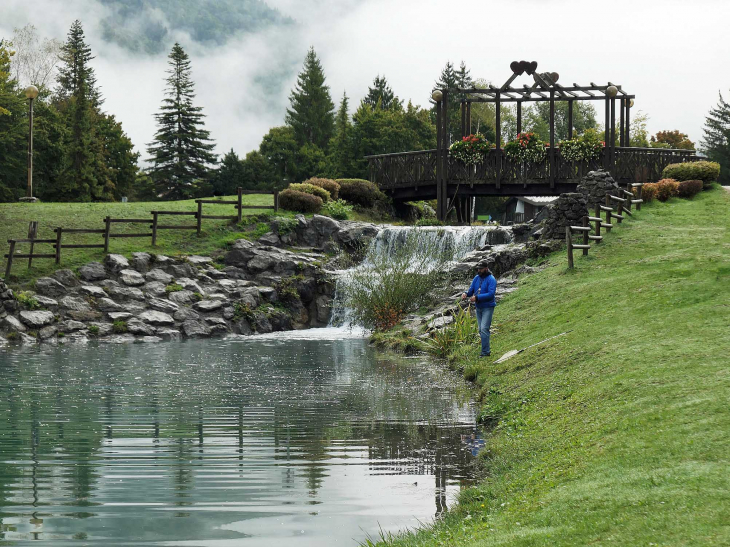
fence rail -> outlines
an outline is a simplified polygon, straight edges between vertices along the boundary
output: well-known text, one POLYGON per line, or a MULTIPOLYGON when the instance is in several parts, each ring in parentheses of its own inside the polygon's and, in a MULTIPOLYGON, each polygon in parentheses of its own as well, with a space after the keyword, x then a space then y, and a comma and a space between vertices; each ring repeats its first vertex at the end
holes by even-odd
POLYGON ((150 211, 152 219, 130 218, 113 218, 108 216, 103 219, 104 229, 55 228, 56 239, 40 239, 36 238, 38 222, 31 220, 27 239, 8 239, 9 252, 3 256, 7 259, 5 278, 9 277, 14 260, 28 257, 28 268, 30 268, 33 259, 54 259, 57 265, 61 262, 61 249, 79 249, 94 248, 103 249, 105 253, 109 252, 110 240, 120 238, 143 238, 150 237, 152 246, 157 246, 158 230, 196 230, 199 237, 202 232, 202 219, 217 219, 241 222, 243 209, 273 209, 276 213, 279 209, 279 192, 247 191, 237 188, 237 200, 196 200, 197 211, 150 211), (72 234, 88 234, 101 235, 104 241, 97 244, 63 243, 63 236, 72 234), (204 204, 233 205, 236 210, 236 215, 203 215, 202 210, 204 204), (273 196, 273 205, 243 205, 242 198, 243 194, 268 194, 273 196), (136 233, 112 233, 112 224, 148 224, 151 231, 136 233), (159 216, 174 216, 193 216, 196 220, 195 225, 159 225, 159 216), (53 246, 54 253, 34 253, 34 244, 48 244, 53 246), (16 245, 30 243, 30 253, 16 253, 16 245))

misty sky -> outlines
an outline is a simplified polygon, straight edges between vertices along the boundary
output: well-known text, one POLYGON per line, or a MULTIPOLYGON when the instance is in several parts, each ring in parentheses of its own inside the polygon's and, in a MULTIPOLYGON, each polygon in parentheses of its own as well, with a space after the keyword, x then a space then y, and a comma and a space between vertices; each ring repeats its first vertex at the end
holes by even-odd
MULTIPOLYGON (((637 96, 635 108, 650 114, 649 130, 679 129, 698 142, 707 111, 716 104, 720 89, 730 98, 730 74, 727 70, 730 46, 721 29, 730 18, 730 3, 726 0, 615 0, 611 2, 587 0, 492 0, 452 2, 421 0, 270 0, 266 3, 297 22, 293 25, 283 25, 244 35, 233 35, 222 47, 199 44, 184 32, 171 33, 191 54, 199 104, 204 107, 208 127, 220 153, 232 148, 241 155, 255 148, 269 127, 282 124, 288 97, 309 44, 314 46, 322 61, 335 104, 346 89, 353 111, 376 74, 384 74, 399 97, 425 106, 432 87, 446 61, 466 62, 473 78, 485 78, 500 86, 509 76, 511 60, 538 60, 540 71, 558 71, 562 84, 615 83, 637 96)), ((94 65, 108 111, 117 115, 139 151, 152 140, 155 129, 154 116, 163 95, 166 54, 132 53, 103 39, 100 22, 109 16, 109 10, 97 0, 2 0, 1 37, 11 37, 13 27, 33 23, 43 35, 63 40, 73 19, 80 18, 95 56, 94 65)), ((526 79, 514 83, 532 83, 526 79)))

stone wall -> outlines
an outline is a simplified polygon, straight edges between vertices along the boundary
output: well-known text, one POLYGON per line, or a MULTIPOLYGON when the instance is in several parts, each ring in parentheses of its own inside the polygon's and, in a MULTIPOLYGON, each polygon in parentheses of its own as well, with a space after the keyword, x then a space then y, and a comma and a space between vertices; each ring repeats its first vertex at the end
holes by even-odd
POLYGON ((565 239, 565 226, 574 225, 580 225, 582 222, 582 218, 588 214, 587 200, 584 194, 579 192, 573 193, 564 193, 552 204, 543 223, 541 239, 565 239))
POLYGON ((594 212, 596 204, 604 205, 606 194, 619 196, 619 186, 611 176, 609 172, 600 170, 590 171, 581 181, 577 187, 577 191, 581 193, 585 196, 588 207, 594 212))

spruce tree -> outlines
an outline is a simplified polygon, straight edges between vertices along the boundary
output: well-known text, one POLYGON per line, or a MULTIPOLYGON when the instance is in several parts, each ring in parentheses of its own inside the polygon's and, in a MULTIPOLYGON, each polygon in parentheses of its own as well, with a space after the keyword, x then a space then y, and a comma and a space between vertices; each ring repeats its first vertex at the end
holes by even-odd
POLYGON ((155 183, 158 193, 168 199, 179 199, 192 196, 195 192, 195 184, 209 175, 209 166, 216 162, 216 157, 212 152, 214 145, 204 125, 202 107, 194 106, 194 83, 191 77, 191 61, 179 43, 175 43, 169 56, 169 64, 166 95, 159 113, 155 115, 159 127, 155 135, 154 142, 150 143, 147 150, 151 157, 152 167, 149 173, 155 183))
POLYGON ((394 94, 384 75, 382 78, 378 75, 377 75, 373 82, 373 86, 369 87, 368 93, 363 100, 363 103, 375 109, 379 104, 381 109, 388 109, 400 106, 400 102, 394 94))
POLYGON ((720 92, 717 106, 710 111, 706 119, 705 127, 703 133, 702 148, 709 159, 719 163, 721 167, 719 180, 722 185, 730 185, 730 105, 724 99, 720 92))
POLYGON ((286 112, 285 122, 294 130, 295 139, 300 146, 310 144, 325 150, 333 133, 334 119, 334 105, 330 95, 329 88, 325 83, 325 76, 320 62, 313 48, 310 48, 306 56, 303 69, 298 77, 296 86, 290 96, 290 107, 286 112))
POLYGON ((66 42, 62 45, 60 57, 61 63, 58 69, 57 80, 58 84, 57 93, 58 98, 63 101, 77 95, 78 90, 83 86, 87 97, 93 107, 99 107, 103 102, 97 83, 95 73, 90 63, 95 57, 91 53, 91 49, 86 43, 82 23, 75 19, 69 31, 66 42))
MULTIPOLYGON (((462 95, 451 91, 448 95, 448 100, 447 109, 449 121, 448 125, 449 141, 447 146, 455 139, 460 136, 461 121, 460 106, 462 95)), ((439 78, 435 83, 435 88, 442 89, 452 89, 460 86, 459 79, 462 72, 455 71, 452 63, 448 61, 443 69, 439 78)), ((468 78, 468 73, 462 61, 462 67, 465 71, 465 74, 468 78)))
POLYGON ((350 176, 352 169, 352 125, 348 111, 349 101, 345 91, 343 95, 336 117, 334 135, 330 143, 330 162, 334 175, 339 178, 350 176))

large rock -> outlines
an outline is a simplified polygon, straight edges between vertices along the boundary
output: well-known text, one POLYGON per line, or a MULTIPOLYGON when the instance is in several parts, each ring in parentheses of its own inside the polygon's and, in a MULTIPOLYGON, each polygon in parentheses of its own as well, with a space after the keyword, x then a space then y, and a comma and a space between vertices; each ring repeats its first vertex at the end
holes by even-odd
POLYGON ((117 334, 119 335, 114 335, 106 337, 100 339, 101 342, 116 344, 134 343, 136 340, 134 336, 130 334, 117 334))
POLYGON ((332 311, 332 297, 328 295, 318 295, 315 300, 316 320, 318 324, 322 325, 326 325, 329 321, 330 316, 332 311))
POLYGON ((139 320, 149 324, 163 326, 167 326, 174 325, 175 321, 170 315, 161 311, 153 310, 150 310, 143 312, 138 316, 139 320))
POLYGON ((104 258, 104 263, 108 270, 114 273, 118 273, 125 269, 130 267, 129 261, 123 256, 118 254, 109 254, 104 258))
POLYGON ((60 331, 67 333, 73 332, 85 329, 86 325, 80 321, 72 320, 66 320, 59 325, 60 331))
POLYGON ((67 288, 57 280, 50 277, 43 277, 35 280, 35 289, 39 294, 50 297, 58 297, 67 293, 67 288))
MULTIPOLYGON (((244 268, 248 262, 253 256, 253 252, 255 248, 254 242, 244 239, 238 239, 233 245, 225 257, 225 263, 228 265, 244 268)), ((237 276, 232 276, 229 274, 230 277, 235 277, 237 276)))
POLYGON ((101 311, 106 312, 110 312, 122 310, 122 306, 111 299, 106 297, 97 300, 97 308, 101 311))
POLYGON ((126 312, 109 312, 108 315, 111 321, 125 321, 133 317, 132 313, 126 312))
POLYGON ((38 329, 47 326, 54 322, 54 314, 49 311, 21 311, 19 315, 22 322, 29 327, 33 329, 38 329))
POLYGON ((58 327, 54 325, 50 325, 39 330, 39 338, 42 340, 46 340, 55 336, 58 331, 58 327))
POLYGON ((149 253, 143 252, 132 252, 132 267, 139 272, 144 274, 148 271, 151 263, 152 257, 149 253))
POLYGON ((174 313, 181 307, 177 304, 169 300, 158 298, 149 298, 147 301, 147 305, 154 310, 156 310, 167 313, 174 313))
POLYGON ((223 302, 219 300, 204 300, 194 304, 193 307, 195 310, 205 313, 209 313, 217 310, 223 307, 223 302))
POLYGON ((3 319, 3 327, 10 332, 24 332, 27 330, 26 326, 14 316, 8 316, 3 319))
POLYGON ((79 293, 89 296, 97 298, 103 298, 107 296, 107 293, 100 287, 92 285, 84 285, 79 288, 79 293))
POLYGON ((138 300, 142 301, 145 299, 144 294, 140 289, 132 287, 115 286, 111 286, 108 290, 110 296, 119 300, 125 301, 134 300, 138 300))
POLYGON ((366 247, 371 239, 377 235, 379 230, 374 224, 359 222, 342 222, 340 230, 338 234, 338 241, 344 246, 350 249, 357 247, 366 247))
POLYGON ((59 300, 59 306, 64 309, 70 311, 88 311, 91 309, 87 301, 82 298, 78 297, 70 296, 66 296, 59 300))
POLYGON ((128 286, 132 286, 137 287, 145 284, 145 279, 140 273, 135 270, 131 269, 124 269, 119 272, 119 278, 121 282, 128 286))
POLYGON ((176 279, 176 283, 181 286, 186 290, 192 291, 194 293, 201 293, 205 292, 198 282, 190 278, 184 277, 182 278, 176 279))
POLYGON ((195 255, 187 257, 187 261, 191 264, 197 266, 201 266, 213 262, 213 260, 211 257, 207 257, 195 255))
POLYGON ((58 301, 52 298, 36 294, 34 297, 41 307, 48 309, 53 310, 57 309, 58 305, 58 301))
POLYGON ((272 232, 268 232, 259 238, 258 242, 263 245, 272 246, 276 246, 281 244, 281 240, 278 234, 272 232))
POLYGON ((140 335, 151 335, 155 334, 155 328, 145 323, 138 319, 132 318, 127 323, 127 331, 130 333, 140 335))
POLYGON ((84 322, 95 321, 101 319, 101 313, 96 311, 90 310, 72 310, 66 313, 68 316, 75 320, 84 322))
POLYGON ((151 281, 146 283, 141 288, 145 294, 149 295, 158 296, 162 296, 166 295, 166 284, 158 281, 151 281))
POLYGON ((175 303, 182 305, 189 304, 195 300, 193 291, 183 290, 169 293, 168 298, 175 303))
POLYGON ((175 329, 169 328, 158 328, 156 334, 164 340, 173 341, 178 341, 181 339, 181 335, 180 331, 175 329))
POLYGON ((151 270, 145 274, 145 278, 149 281, 155 281, 160 282, 166 285, 170 283, 173 279, 173 276, 169 274, 158 268, 156 268, 151 270))
POLYGON ((173 316, 175 320, 179 322, 183 322, 189 319, 194 320, 198 320, 200 317, 200 315, 192 309, 184 307, 182 307, 174 313, 173 316))
POLYGON ((70 288, 75 287, 79 285, 79 281, 75 274, 71 270, 67 269, 62 269, 55 271, 52 275, 53 278, 60 282, 65 286, 70 288))
POLYGON ((96 281, 104 279, 107 277, 107 273, 104 267, 104 265, 98 262, 92 262, 82 266, 79 270, 79 275, 82 280, 89 281, 96 281))
POLYGON ((192 264, 186 263, 181 264, 177 264, 173 265, 169 268, 170 273, 176 278, 197 278, 198 272, 196 268, 192 264))
POLYGON ((182 329, 185 335, 190 338, 204 337, 210 336, 211 332, 209 328, 203 323, 192 319, 187 319, 182 325, 182 329))

